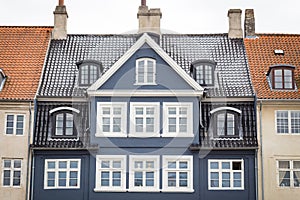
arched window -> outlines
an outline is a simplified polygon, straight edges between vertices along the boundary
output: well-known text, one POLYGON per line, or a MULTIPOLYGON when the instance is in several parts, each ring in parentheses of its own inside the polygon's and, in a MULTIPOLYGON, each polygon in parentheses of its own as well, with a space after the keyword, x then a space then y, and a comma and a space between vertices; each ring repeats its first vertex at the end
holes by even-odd
POLYGON ((77 137, 77 132, 74 121, 74 115, 79 113, 80 112, 76 109, 68 107, 59 107, 61 108, 57 108, 50 111, 50 113, 52 117, 52 137, 67 138, 72 138, 77 137))
POLYGON ((235 108, 229 107, 221 107, 216 109, 215 109, 210 112, 212 117, 211 118, 213 136, 217 138, 223 138, 227 137, 229 138, 240 137, 239 131, 241 111, 235 108))
POLYGON ((293 90, 295 89, 294 72, 295 67, 294 66, 286 65, 278 65, 274 66, 271 66, 267 75, 268 75, 271 84, 271 88, 273 89, 286 90, 293 90))
POLYGON ((192 76, 200 85, 205 86, 213 86, 214 84, 214 73, 216 64, 214 61, 208 60, 198 60, 194 62, 193 61, 191 68, 191 74, 192 76))
POLYGON ((136 84, 139 85, 155 85, 156 83, 156 60, 149 58, 141 58, 136 60, 136 84))
POLYGON ((77 63, 77 65, 79 69, 79 76, 78 78, 79 86, 89 86, 96 82, 100 77, 103 70, 101 62, 89 60, 84 60, 86 61, 81 61, 77 63))

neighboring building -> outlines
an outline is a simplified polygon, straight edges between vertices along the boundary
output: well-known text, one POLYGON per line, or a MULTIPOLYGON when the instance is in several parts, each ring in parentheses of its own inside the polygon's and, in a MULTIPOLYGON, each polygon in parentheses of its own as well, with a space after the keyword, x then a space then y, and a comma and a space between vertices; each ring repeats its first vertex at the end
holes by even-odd
POLYGON ((28 171, 29 165, 29 145, 32 139, 32 131, 34 111, 34 100, 37 90, 42 70, 44 65, 44 61, 50 39, 51 27, 15 27, 1 26, 0 29, 0 131, 0 199, 5 200, 22 200, 26 199, 28 183, 29 183, 28 171))
POLYGON ((300 55, 299 51, 300 43, 300 35, 284 34, 253 34, 255 29, 254 24, 254 15, 253 10, 249 10, 246 17, 249 23, 248 25, 250 36, 245 39, 245 43, 252 80, 257 97, 257 109, 260 150, 258 159, 259 163, 259 174, 258 178, 259 182, 258 188, 259 188, 260 199, 267 199, 278 200, 283 199, 294 200, 298 200, 300 195, 300 93, 299 89, 300 85, 300 55))
POLYGON ((50 45, 37 98, 37 110, 33 144, 34 160, 31 197, 35 200, 66 199, 81 200, 110 199, 175 199, 197 200, 202 199, 256 199, 255 170, 255 155, 257 147, 255 101, 248 68, 241 27, 241 10, 229 10, 230 34, 197 34, 191 35, 169 34, 161 34, 159 25, 161 16, 160 9, 148 9, 146 1, 142 0, 138 15, 140 28, 138 34, 116 35, 66 35, 66 27, 58 25, 65 24, 68 15, 62 0, 54 12, 57 24, 50 45))

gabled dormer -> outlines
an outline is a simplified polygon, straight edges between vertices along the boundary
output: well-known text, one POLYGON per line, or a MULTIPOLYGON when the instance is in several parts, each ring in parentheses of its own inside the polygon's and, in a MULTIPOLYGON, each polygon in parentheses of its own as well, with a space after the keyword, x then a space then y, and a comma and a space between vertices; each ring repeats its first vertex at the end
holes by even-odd
POLYGON ((1 92, 3 88, 5 83, 6 79, 7 78, 2 69, 0 69, 0 90, 1 92))
POLYGON ((81 61, 76 63, 76 64, 78 67, 78 86, 81 87, 86 87, 90 86, 94 83, 101 77, 103 70, 102 63, 98 61, 92 60, 85 60, 81 61))
POLYGON ((296 89, 295 86, 295 78, 294 74, 295 66, 282 64, 283 65, 274 65, 269 68, 267 75, 270 85, 271 89, 276 90, 292 90, 292 91, 296 89))

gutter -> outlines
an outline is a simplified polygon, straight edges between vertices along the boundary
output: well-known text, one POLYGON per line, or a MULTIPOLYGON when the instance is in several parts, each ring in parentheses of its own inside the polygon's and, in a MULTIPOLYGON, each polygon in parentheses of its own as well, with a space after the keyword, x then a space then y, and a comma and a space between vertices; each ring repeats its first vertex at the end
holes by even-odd
POLYGON ((263 159, 264 161, 263 156, 263 150, 262 145, 263 147, 262 136, 262 100, 260 100, 260 104, 259 113, 260 117, 259 121, 260 127, 259 133, 260 131, 260 151, 261 161, 260 159, 261 165, 261 184, 262 184, 261 188, 262 192, 261 191, 262 195, 262 200, 264 200, 264 166, 263 159))

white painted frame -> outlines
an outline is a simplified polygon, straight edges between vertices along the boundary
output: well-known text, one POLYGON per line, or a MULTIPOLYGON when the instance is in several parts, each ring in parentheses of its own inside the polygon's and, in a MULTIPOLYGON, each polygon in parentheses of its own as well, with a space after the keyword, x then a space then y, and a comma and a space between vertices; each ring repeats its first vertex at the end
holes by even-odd
POLYGON ((45 159, 44 172, 44 189, 80 189, 81 173, 81 159, 45 159), (77 186, 69 186, 69 184, 70 176, 69 178, 70 171, 76 171, 77 173, 77 186), (55 174, 55 186, 53 187, 49 187, 47 183, 48 179, 47 176, 47 172, 54 172, 55 174), (59 186, 58 184, 59 178, 58 174, 60 173, 58 172, 66 172, 66 186, 59 186), (67 162, 67 168, 63 169, 59 168, 59 166, 58 166, 60 161, 67 162), (70 162, 73 161, 78 162, 78 168, 70 168, 70 162), (49 162, 55 162, 55 169, 48 169, 48 165, 46 164, 49 162))
POLYGON ((2 161, 2 171, 1 175, 2 181, 1 179, 2 187, 9 188, 9 187, 14 188, 21 188, 22 186, 22 182, 23 172, 22 167, 23 169, 23 164, 22 159, 5 158, 3 158, 2 161), (13 185, 14 175, 13 171, 20 171, 20 185, 16 186, 13 185), (5 170, 9 170, 10 172, 10 185, 4 185, 4 172, 5 170), (21 167, 19 168, 15 168, 14 165, 14 161, 21 161, 21 167), (10 162, 10 167, 4 167, 4 162, 5 160, 9 160, 10 162))
POLYGON ((24 114, 8 113, 6 113, 5 116, 5 124, 4 129, 5 127, 4 131, 4 135, 9 136, 14 136, 21 137, 25 135, 25 131, 26 127, 25 128, 26 122, 25 124, 26 120, 26 115, 24 114), (8 115, 12 115, 14 116, 13 125, 13 134, 6 134, 7 124, 7 117, 8 115), (17 116, 23 116, 23 133, 22 135, 18 135, 16 134, 17 126, 17 116))
MULTIPOLYGON (((129 187, 128 191, 131 192, 160 192, 160 175, 159 171, 160 167, 160 157, 159 155, 155 156, 141 155, 131 155, 133 156, 129 156, 129 187), (147 172, 154 172, 154 185, 153 187, 147 186, 138 186, 140 187, 134 186, 134 172, 136 171, 142 171, 144 175, 146 171, 147 172), (148 169, 148 170, 144 168, 142 169, 135 169, 134 166, 134 162, 136 161, 142 161, 144 164, 145 166, 145 162, 149 161, 153 161, 154 163, 154 168, 148 169)), ((145 181, 145 177, 143 177, 143 182, 145 181)))
POLYGON ((170 156, 162 156, 163 163, 162 172, 163 179, 162 182, 162 192, 185 192, 190 193, 194 192, 193 185, 193 157, 192 155, 180 156, 168 155, 170 156), (179 184, 179 173, 182 172, 187 172, 188 183, 188 187, 180 187, 179 184), (168 172, 176 172, 176 186, 174 187, 169 187, 168 184, 168 172), (181 162, 187 162, 188 166, 188 168, 187 169, 183 169, 179 168, 179 163, 181 162), (176 162, 176 168, 169 169, 168 167, 168 163, 169 161, 174 162, 176 162))
POLYGON ((187 102, 183 103, 179 102, 164 102, 163 105, 163 132, 162 137, 194 137, 193 128, 193 103, 191 102, 187 102), (176 107, 176 112, 179 111, 179 108, 187 108, 187 116, 186 114, 187 120, 187 132, 179 132, 179 120, 178 120, 181 115, 177 114, 176 115, 176 132, 170 132, 169 129, 169 121, 168 119, 170 115, 169 116, 168 109, 170 107, 176 107))
MULTIPOLYGON (((97 117, 96 124, 96 137, 127 137, 127 103, 125 102, 98 102, 97 105, 97 117), (121 132, 111 132, 113 131, 107 132, 103 132, 102 127, 103 129, 102 118, 103 116, 101 112, 104 107, 109 107, 111 110, 112 111, 114 107, 120 107, 121 109, 121 116, 120 114, 121 120, 121 128, 120 126, 121 132)), ((111 119, 115 116, 114 115, 111 111, 110 117, 110 119, 111 119)), ((113 126, 112 120, 111 121, 110 128, 112 131, 112 124, 113 126)))
POLYGON ((244 160, 242 159, 222 159, 224 160, 216 159, 209 159, 208 162, 208 190, 244 190, 245 179, 244 174, 245 167, 244 166, 244 160), (210 173, 212 172, 216 172, 219 173, 219 187, 211 187, 211 177, 210 173), (222 172, 226 172, 230 173, 230 187, 222 187, 222 172), (233 187, 234 178, 233 177, 233 173, 235 172, 240 172, 241 174, 241 187, 233 187), (241 162, 241 170, 233 170, 232 167, 232 163, 234 162, 241 162), (218 162, 219 168, 220 169, 210 169, 210 163, 214 162, 218 162), (223 169, 221 168, 222 164, 222 162, 229 162, 230 164, 230 169, 223 169))
POLYGON ((156 60, 151 58, 140 58, 136 60, 136 67, 135 74, 136 72, 135 79, 136 77, 135 85, 157 85, 156 82, 156 60), (138 70, 139 62, 141 62, 144 61, 144 67, 143 65, 144 71, 144 77, 143 82, 138 82, 138 75, 139 71, 138 70), (153 82, 148 82, 148 75, 147 77, 148 71, 148 63, 149 61, 153 62, 153 75, 152 73, 153 82))
POLYGON ((130 105, 130 131, 129 136, 132 137, 140 137, 144 138, 149 137, 160 137, 160 131, 159 133, 160 127, 160 103, 158 102, 151 103, 149 102, 131 102, 130 105), (154 132, 146 132, 145 123, 145 119, 147 115, 146 116, 145 111, 147 107, 153 107, 154 109, 154 116, 153 114, 154 120, 154 132), (141 107, 144 109, 142 117, 143 117, 143 128, 144 132, 139 132, 137 133, 135 129, 135 119, 136 115, 135 110, 136 107, 141 107))
POLYGON ((298 173, 300 170, 300 169, 294 169, 294 167, 293 162, 296 161, 300 161, 300 159, 294 159, 296 160, 290 159, 279 159, 277 160, 276 161, 276 174, 277 184, 277 188, 284 189, 288 189, 292 188, 296 189, 300 189, 300 187, 295 187, 293 183, 294 181, 294 176, 293 172, 297 171, 298 173), (289 171, 290 173, 290 186, 280 186, 280 182, 279 171, 289 171), (288 169, 279 168, 279 162, 281 161, 285 161, 289 162, 290 168, 288 169))
POLYGON ((291 116, 291 112, 300 112, 300 110, 276 110, 275 113, 275 126, 276 134, 281 135, 299 135, 300 137, 300 133, 292 133, 292 129, 291 118, 292 120, 291 116), (279 133, 277 127, 277 113, 279 112, 288 112, 288 133, 279 133))
POLYGON ((94 192, 126 192, 126 181, 127 177, 126 174, 126 164, 127 156, 125 155, 97 155, 96 158, 96 179, 94 192), (109 177, 110 186, 101 186, 101 172, 103 171, 109 171, 111 176, 112 174, 112 172, 119 171, 121 172, 121 185, 120 187, 116 186, 112 186, 112 176, 109 177), (110 166, 109 168, 101 168, 101 162, 104 161, 110 161, 110 165, 112 161, 120 161, 121 163, 121 168, 119 169, 114 168, 110 166))

